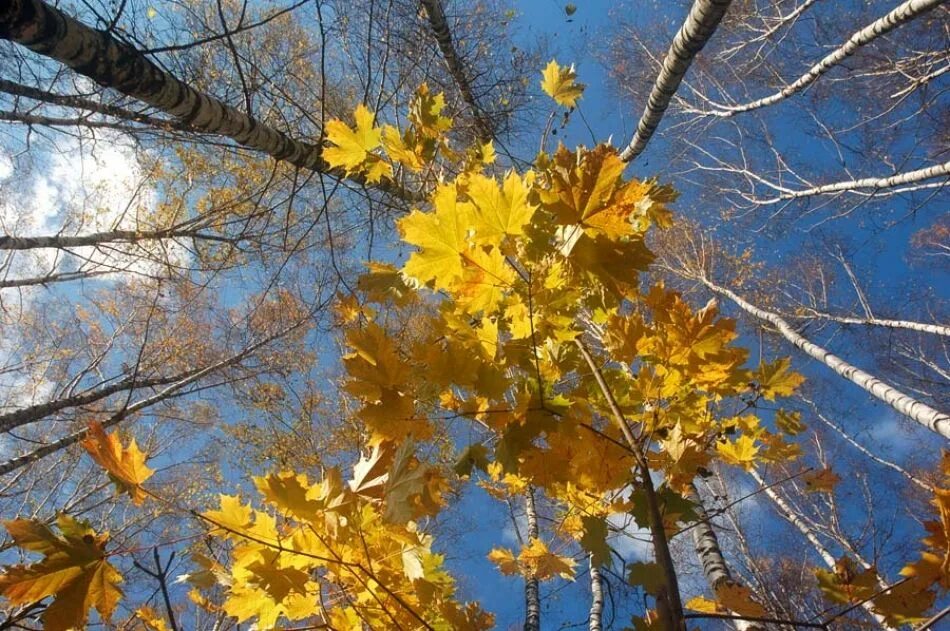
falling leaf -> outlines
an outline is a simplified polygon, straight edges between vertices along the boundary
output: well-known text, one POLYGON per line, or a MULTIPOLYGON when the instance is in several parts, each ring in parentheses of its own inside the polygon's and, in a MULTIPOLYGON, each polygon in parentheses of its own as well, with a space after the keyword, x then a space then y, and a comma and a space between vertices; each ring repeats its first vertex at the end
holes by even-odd
POLYGON ((145 465, 146 457, 139 449, 133 437, 127 448, 123 448, 116 434, 107 434, 100 423, 92 422, 89 426, 89 434, 80 442, 96 463, 106 470, 119 491, 128 493, 135 505, 141 505, 148 495, 141 485, 153 475, 154 471, 145 465))
POLYGON ((803 477, 806 492, 832 492, 841 479, 838 475, 833 472, 831 468, 824 468, 824 469, 806 474, 803 477))
POLYGON ((576 83, 576 73, 572 64, 568 69, 561 66, 553 59, 543 71, 541 86, 544 92, 553 98, 557 104, 567 107, 574 107, 578 98, 582 95, 585 85, 576 83))

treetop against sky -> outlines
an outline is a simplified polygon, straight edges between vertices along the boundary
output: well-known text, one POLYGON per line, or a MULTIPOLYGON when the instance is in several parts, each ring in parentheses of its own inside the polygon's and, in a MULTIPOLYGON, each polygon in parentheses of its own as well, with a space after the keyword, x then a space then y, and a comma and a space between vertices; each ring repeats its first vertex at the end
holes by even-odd
POLYGON ((0 4, 0 510, 5 529, 0 576, 4 628, 51 629, 592 629, 935 629, 946 623, 950 569, 950 356, 947 349, 947 5, 941 1, 710 0, 618 3, 380 1, 55 3, 9 0, 0 4))

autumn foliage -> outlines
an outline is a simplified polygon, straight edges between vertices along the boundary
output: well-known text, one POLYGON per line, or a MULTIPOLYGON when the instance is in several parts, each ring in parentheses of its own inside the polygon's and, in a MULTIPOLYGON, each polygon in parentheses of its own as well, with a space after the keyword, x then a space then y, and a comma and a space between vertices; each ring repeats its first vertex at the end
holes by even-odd
MULTIPOLYGON (((254 492, 221 495, 216 506, 177 507, 227 553, 217 557, 193 549, 193 569, 183 577, 197 606, 269 629, 293 623, 345 628, 491 629, 494 618, 476 603, 462 601, 426 524, 449 503, 452 489, 475 483, 500 502, 540 492, 555 509, 555 525, 517 549, 497 547, 488 556, 501 573, 546 581, 574 579, 580 556, 601 567, 613 564, 608 536, 611 514, 629 514, 650 533, 657 559, 628 567, 628 579, 649 595, 649 611, 630 623, 637 629, 660 628, 676 613, 677 587, 661 552, 680 529, 698 519, 687 496, 693 481, 717 467, 748 470, 800 457, 801 418, 780 406, 804 381, 786 358, 751 365, 732 320, 722 317, 714 300, 701 308, 649 276, 648 234, 671 226, 676 194, 665 182, 627 178, 617 149, 605 144, 540 152, 530 169, 498 171, 492 143, 453 148, 442 96, 421 85, 402 128, 380 123, 364 104, 355 108, 352 123, 334 120, 326 125, 325 161, 369 182, 439 173, 431 193, 397 224, 410 255, 402 265, 371 261, 352 293, 340 293, 336 302, 345 375, 341 387, 368 448, 353 466, 326 467, 318 477, 288 468, 253 478, 254 492), (423 445, 448 439, 447 424, 464 422, 466 431, 454 433, 455 468, 427 461, 423 445)), ((52 631, 82 626, 92 609, 106 622, 117 608, 122 578, 109 559, 128 551, 110 549, 108 537, 63 514, 54 527, 28 518, 4 522, 17 547, 41 559, 5 568, 0 591, 15 606, 51 599, 42 621, 52 631)), ((838 571, 814 570, 822 590, 833 604, 871 600, 876 611, 895 624, 921 619, 950 582, 950 464, 938 488, 920 557, 906 564, 903 583, 883 589, 875 573, 842 563, 838 571)), ((152 471, 134 439, 91 425, 82 446, 133 505, 170 501, 148 485, 152 471)), ((770 615, 747 586, 735 581, 684 605, 696 614, 770 615)), ((543 70, 542 87, 560 107, 573 108, 584 91, 573 70, 552 62, 543 70)), ((839 477, 829 469, 805 477, 811 491, 831 494, 839 477)), ((147 607, 137 615, 149 629, 165 624, 147 607)))

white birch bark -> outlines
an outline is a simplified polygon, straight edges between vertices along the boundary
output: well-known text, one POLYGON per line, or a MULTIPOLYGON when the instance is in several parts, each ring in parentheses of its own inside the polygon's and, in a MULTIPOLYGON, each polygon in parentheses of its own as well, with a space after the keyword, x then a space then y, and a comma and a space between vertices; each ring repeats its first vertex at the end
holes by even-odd
POLYGON ((695 55, 699 53, 714 33, 732 0, 695 0, 684 23, 675 36, 649 96, 647 105, 639 121, 636 132, 629 144, 621 153, 621 159, 628 163, 642 153, 655 132, 680 84, 691 64, 695 55))
MULTIPOLYGON (((798 190, 772 185, 777 190, 782 191, 778 195, 768 198, 749 198, 755 203, 762 205, 770 205, 791 200, 820 195, 847 192, 856 193, 861 189, 873 189, 872 194, 881 189, 904 186, 926 180, 950 175, 950 161, 945 163, 883 177, 870 177, 824 184, 805 189, 798 190)), ((898 189, 893 193, 908 192, 916 187, 898 189)), ((934 186, 940 186, 946 184, 937 182, 934 186)))
POLYGON ((847 325, 855 325, 876 326, 895 329, 903 329, 947 337, 950 337, 950 326, 946 325, 926 323, 904 320, 898 320, 872 317, 861 318, 850 316, 840 316, 809 309, 810 316, 797 316, 804 318, 826 320, 847 325))
POLYGON ((589 557, 590 576, 591 598, 591 606, 589 612, 589 631, 602 631, 602 618, 604 603, 603 583, 599 567, 594 563, 593 556, 589 557))
MULTIPOLYGON (((694 506, 699 521, 691 528, 695 551, 702 567, 703 574, 714 595, 720 586, 730 584, 734 582, 721 550, 717 536, 696 487, 691 482, 685 496, 694 506)), ((765 631, 765 627, 759 623, 742 620, 732 620, 733 624, 738 631, 765 631)))
MULTIPOLYGON (((788 504, 761 476, 756 469, 750 469, 749 472, 772 502, 776 505, 781 516, 795 527, 808 541, 830 570, 835 570, 836 559, 822 543, 814 532, 806 522, 799 518, 795 511, 788 504)), ((883 617, 874 612, 871 602, 864 602, 861 606, 878 624, 880 628, 890 628, 886 623, 883 617)))
MULTIPOLYGON (((540 602, 539 581, 537 577, 533 576, 525 578, 525 601, 526 611, 525 616, 524 631, 540 631, 540 602)), ((533 489, 529 487, 525 494, 525 507, 528 541, 539 538, 539 530, 533 489)))
POLYGON ((845 43, 827 55, 796 80, 779 91, 763 98, 743 104, 733 106, 722 104, 715 104, 716 109, 703 113, 710 116, 729 117, 771 105, 790 97, 803 90, 835 66, 840 64, 860 48, 924 13, 944 4, 947 0, 907 0, 887 14, 853 34, 845 43))
MULTIPOLYGON (((331 168, 323 158, 321 146, 294 138, 271 127, 211 96, 196 90, 176 77, 164 71, 137 49, 106 32, 94 29, 72 18, 41 0, 7 0, 0 4, 0 38, 13 41, 39 54, 62 63, 98 84, 143 102, 173 117, 180 123, 199 132, 224 136, 247 148, 265 153, 276 159, 304 169, 331 174, 341 179, 347 176, 342 170, 331 168)), ((376 187, 398 197, 415 197, 391 182, 383 181, 376 187)))
POLYGON ((841 376, 854 383, 876 398, 890 405, 895 411, 911 419, 945 438, 950 439, 950 415, 939 411, 905 394, 870 374, 854 366, 804 337, 794 330, 785 319, 773 312, 754 306, 732 291, 716 284, 704 276, 699 279, 711 290, 717 294, 728 298, 747 313, 776 327, 780 334, 803 352, 822 363, 841 376))

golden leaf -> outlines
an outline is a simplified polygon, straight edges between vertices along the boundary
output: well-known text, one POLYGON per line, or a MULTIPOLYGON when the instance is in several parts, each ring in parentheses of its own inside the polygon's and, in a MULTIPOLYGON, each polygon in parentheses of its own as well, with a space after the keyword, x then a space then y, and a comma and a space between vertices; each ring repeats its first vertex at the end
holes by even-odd
POLYGON ((116 434, 107 434, 100 423, 92 422, 89 426, 88 436, 82 440, 81 444, 95 461, 106 470, 119 491, 128 493, 135 505, 141 505, 147 495, 141 484, 152 476, 154 471, 145 465, 146 457, 139 449, 133 437, 127 448, 123 448, 116 434))
POLYGON ((554 99, 557 104, 567 107, 574 107, 578 98, 582 95, 585 86, 576 82, 576 74, 573 64, 568 68, 561 67, 555 60, 551 60, 542 73, 541 87, 544 92, 554 99))
POLYGON ((52 596, 53 601, 42 614, 43 628, 52 631, 63 631, 83 627, 89 609, 95 608, 102 619, 109 621, 122 594, 118 586, 123 579, 116 569, 106 560, 105 547, 108 540, 107 535, 98 535, 86 524, 66 515, 60 515, 57 520, 59 535, 43 523, 25 518, 2 522, 14 541, 21 548, 45 555, 41 561, 28 566, 18 565, 6 567, 0 577, 0 592, 14 605, 28 605, 52 596))

